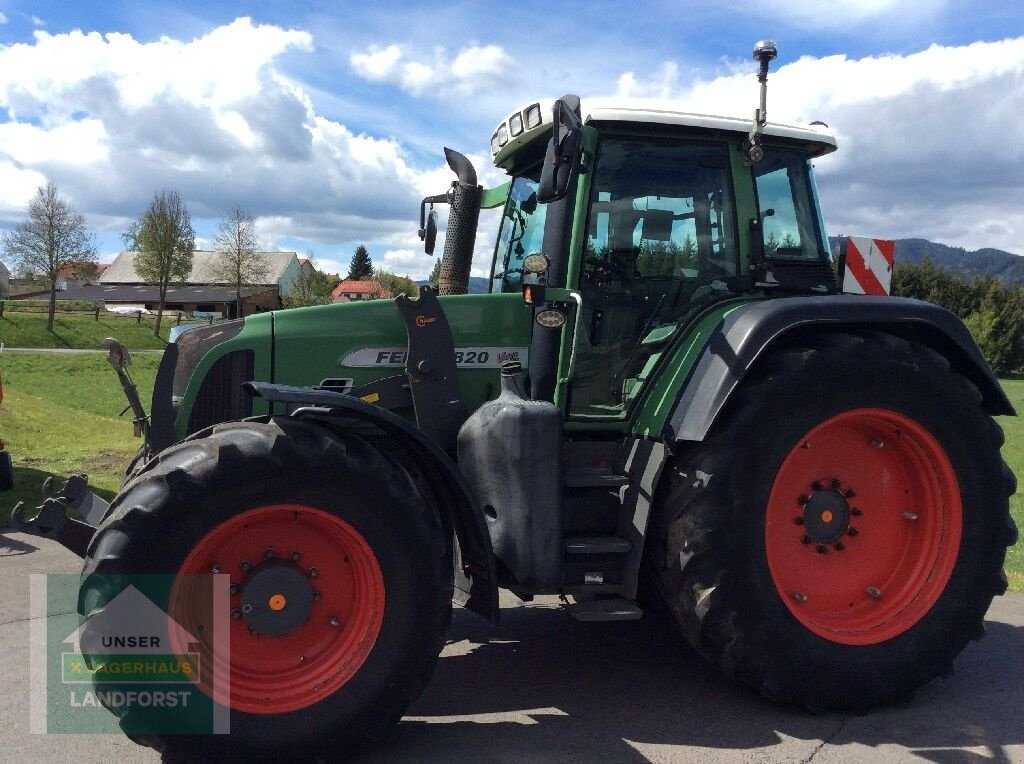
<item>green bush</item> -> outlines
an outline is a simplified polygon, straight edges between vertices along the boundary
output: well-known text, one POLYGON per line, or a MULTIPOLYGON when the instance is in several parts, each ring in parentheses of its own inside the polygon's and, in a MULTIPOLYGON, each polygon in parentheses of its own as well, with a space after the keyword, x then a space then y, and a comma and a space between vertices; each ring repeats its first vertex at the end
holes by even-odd
POLYGON ((925 300, 943 306, 961 318, 973 336, 986 359, 996 373, 1007 374, 1024 368, 1024 289, 1019 285, 1008 286, 991 276, 987 276, 968 280, 926 259, 919 264, 898 262, 893 273, 892 294, 925 300))

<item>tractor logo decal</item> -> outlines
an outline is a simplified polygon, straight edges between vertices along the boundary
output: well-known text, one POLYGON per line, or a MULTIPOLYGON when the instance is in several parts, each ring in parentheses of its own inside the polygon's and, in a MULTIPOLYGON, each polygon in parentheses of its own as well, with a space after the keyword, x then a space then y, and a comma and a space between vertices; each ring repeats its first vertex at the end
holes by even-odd
POLYGON ((437 317, 433 316, 418 315, 415 319, 415 322, 418 327, 424 327, 437 321, 437 317))
MULTIPOLYGON (((495 369, 500 368, 501 364, 510 361, 516 361, 526 367, 528 358, 528 347, 473 346, 455 348, 455 361, 459 368, 474 368, 495 369)), ((349 353, 338 362, 340 366, 352 368, 381 368, 404 367, 408 353, 405 347, 374 347, 361 349, 349 353)))

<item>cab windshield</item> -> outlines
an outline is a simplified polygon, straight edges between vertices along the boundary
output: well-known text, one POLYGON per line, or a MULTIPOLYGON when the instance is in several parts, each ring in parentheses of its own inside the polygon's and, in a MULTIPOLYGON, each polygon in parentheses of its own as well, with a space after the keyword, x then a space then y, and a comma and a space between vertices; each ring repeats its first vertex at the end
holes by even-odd
POLYGON ((538 179, 530 175, 514 177, 503 211, 496 248, 491 283, 491 292, 520 292, 522 263, 526 256, 541 251, 547 205, 539 204, 537 200, 538 179))

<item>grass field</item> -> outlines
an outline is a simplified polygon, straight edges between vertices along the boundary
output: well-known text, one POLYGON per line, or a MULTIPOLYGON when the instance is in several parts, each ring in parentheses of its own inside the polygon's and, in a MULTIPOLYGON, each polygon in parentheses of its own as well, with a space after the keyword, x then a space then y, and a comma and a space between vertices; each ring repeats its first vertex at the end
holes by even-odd
MULTIPOLYGON (((70 354, 0 353, 0 373, 3 377, 5 396, 0 408, 0 439, 4 440, 15 461, 18 485, 14 492, 0 494, 0 522, 6 521, 11 507, 19 500, 36 503, 41 483, 49 473, 62 476, 81 471, 87 472, 96 491, 109 499, 116 490, 130 457, 141 443, 133 437, 130 419, 116 417, 126 403, 115 375, 102 355, 70 354)), ((1024 378, 1003 380, 1003 386, 1022 418, 1002 417, 1000 423, 1006 432, 1005 459, 1024 484, 1024 378)), ((147 408, 160 357, 156 354, 139 354, 130 368, 147 408)), ((1006 567, 1012 589, 1024 592, 1024 542, 1020 542, 1008 552, 1006 567)), ((1011 511, 1019 527, 1024 529, 1024 496, 1020 492, 1011 499, 1011 511)))
POLYGON ((176 314, 164 314, 160 338, 153 336, 154 317, 144 317, 139 324, 134 316, 121 316, 101 310, 98 322, 92 314, 56 314, 53 333, 46 330, 46 313, 32 313, 7 310, 0 322, 0 342, 9 348, 65 348, 102 349, 101 342, 104 338, 113 336, 130 349, 161 349, 166 345, 167 335, 176 322, 176 314))

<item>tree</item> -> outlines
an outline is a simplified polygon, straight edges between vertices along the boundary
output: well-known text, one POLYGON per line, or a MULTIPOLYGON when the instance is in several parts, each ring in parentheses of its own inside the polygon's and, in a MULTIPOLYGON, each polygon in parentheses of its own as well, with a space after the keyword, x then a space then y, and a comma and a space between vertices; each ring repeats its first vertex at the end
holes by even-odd
POLYGON ((176 190, 163 190, 155 195, 146 211, 128 227, 122 237, 128 250, 135 252, 135 270, 142 279, 159 287, 159 308, 153 333, 158 337, 169 283, 182 283, 187 279, 192 267, 195 235, 191 223, 189 210, 176 190))
POLYGON ((331 293, 337 284, 337 280, 320 271, 316 267, 313 251, 307 251, 307 258, 313 269, 301 268, 299 276, 295 279, 291 292, 283 297, 284 307, 291 308, 327 304, 331 299, 331 293))
POLYGON ((236 295, 236 318, 242 315, 242 287, 265 284, 269 270, 268 264, 264 256, 259 252, 260 244, 256 231, 254 218, 237 205, 220 224, 214 239, 214 248, 220 255, 214 265, 214 274, 217 279, 232 286, 236 295))
POLYGON ((403 293, 411 297, 418 297, 418 286, 410 279, 406 276, 400 276, 382 269, 378 269, 374 274, 374 280, 378 283, 393 296, 403 293))
POLYGON ((49 287, 49 299, 47 331, 53 331, 55 312, 57 280, 62 269, 72 263, 88 261, 95 264, 96 250, 93 235, 86 230, 84 217, 71 203, 60 196, 55 183, 47 182, 46 186, 40 186, 28 205, 27 218, 12 230, 4 233, 2 243, 5 255, 16 260, 18 271, 43 276, 49 287))
POLYGON ((429 285, 436 289, 438 287, 441 264, 441 258, 436 258, 432 269, 429 275, 428 280, 429 285))
POLYGON ((349 272, 346 278, 350 280, 365 280, 371 278, 374 272, 372 261, 368 252, 364 245, 359 245, 354 252, 350 262, 349 272))

